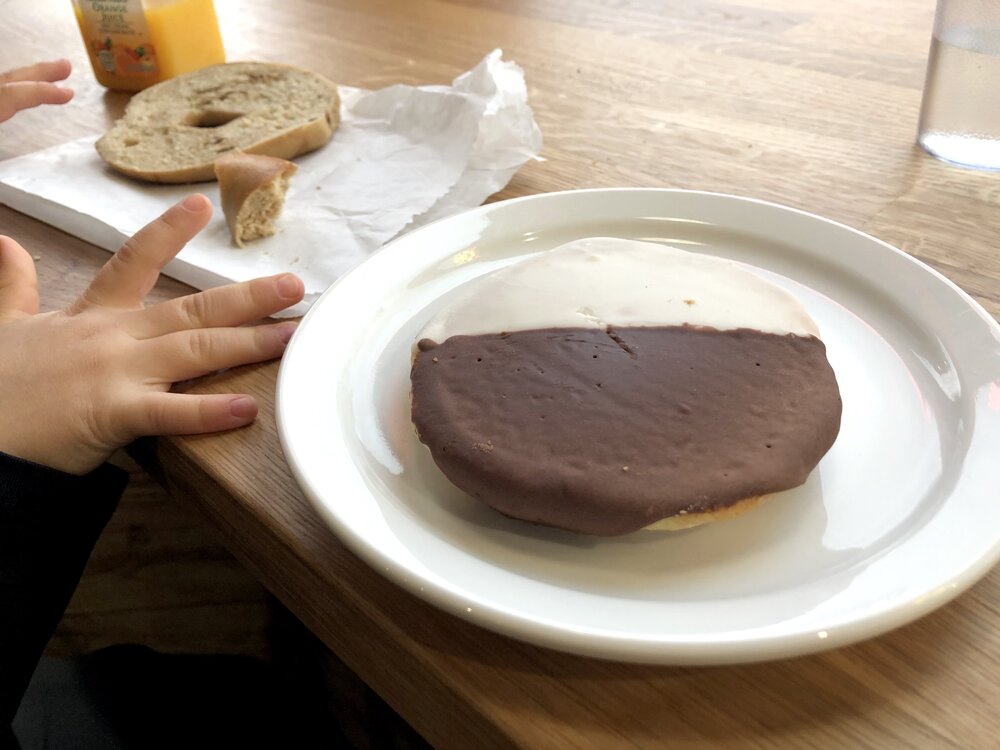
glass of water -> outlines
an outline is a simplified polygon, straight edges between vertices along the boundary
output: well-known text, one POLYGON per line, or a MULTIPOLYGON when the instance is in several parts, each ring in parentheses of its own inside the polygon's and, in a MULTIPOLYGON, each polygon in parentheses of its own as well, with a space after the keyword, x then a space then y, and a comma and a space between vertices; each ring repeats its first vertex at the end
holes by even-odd
POLYGON ((938 0, 933 37, 930 50, 918 132, 918 143, 929 153, 947 162, 977 169, 1000 170, 1000 3, 996 0, 938 0))

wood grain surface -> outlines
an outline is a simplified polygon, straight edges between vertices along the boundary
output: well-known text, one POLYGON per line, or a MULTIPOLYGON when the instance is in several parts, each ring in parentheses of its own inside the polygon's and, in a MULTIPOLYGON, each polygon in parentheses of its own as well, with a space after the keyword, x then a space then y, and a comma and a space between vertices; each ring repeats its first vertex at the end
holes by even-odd
POLYGON ((114 462, 131 473, 129 486, 94 550, 75 593, 45 651, 48 656, 77 656, 117 644, 141 644, 163 653, 244 655, 270 660, 276 608, 264 587, 230 554, 198 512, 169 496, 164 489, 122 452, 114 457, 114 462))
MULTIPOLYGON (((945 166, 918 150, 914 137, 933 14, 931 0, 744 0, 668 2, 653 0, 332 0, 216 1, 230 58, 294 62, 358 87, 447 82, 497 46, 524 68, 536 117, 545 137, 544 161, 527 164, 496 199, 571 188, 614 186, 678 187, 737 193, 805 209, 862 229, 922 259, 971 293, 995 316, 1000 312, 999 177, 945 166)), ((144 441, 137 449, 170 489, 192 495, 236 555, 343 660, 431 742, 440 748, 784 748, 996 748, 1000 722, 994 707, 1000 702, 1000 575, 996 571, 941 611, 878 639, 818 656, 733 668, 687 669, 625 665, 565 655, 497 636, 423 603, 372 571, 343 547, 306 503, 284 463, 273 422, 276 363, 230 371, 197 383, 197 391, 251 391, 263 405, 254 426, 225 435, 144 441)), ((74 61, 77 101, 63 111, 31 111, 0 127, 0 159, 101 130, 120 112, 123 99, 93 84, 67 2, 0 3, 10 43, 0 49, 0 67, 64 53, 74 61)), ((107 254, 6 209, 0 209, 0 226, 39 254, 44 304, 57 308, 77 294, 107 254)), ((166 298, 186 289, 168 279, 155 293, 166 298)))

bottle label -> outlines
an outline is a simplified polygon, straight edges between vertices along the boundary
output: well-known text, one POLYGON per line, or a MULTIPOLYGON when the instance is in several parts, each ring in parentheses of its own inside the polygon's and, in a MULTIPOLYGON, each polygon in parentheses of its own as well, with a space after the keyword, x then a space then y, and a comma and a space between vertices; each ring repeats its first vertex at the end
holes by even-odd
POLYGON ((155 76, 159 70, 154 47, 150 41, 148 27, 141 0, 80 0, 79 4, 87 43, 101 68, 107 72, 125 76, 155 76))

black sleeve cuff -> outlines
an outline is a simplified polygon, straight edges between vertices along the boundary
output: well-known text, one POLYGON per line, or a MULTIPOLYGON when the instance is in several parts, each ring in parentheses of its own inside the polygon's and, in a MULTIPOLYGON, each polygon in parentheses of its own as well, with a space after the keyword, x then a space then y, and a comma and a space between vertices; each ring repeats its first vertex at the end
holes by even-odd
POLYGON ((128 480, 127 472, 107 464, 84 476, 72 475, 0 452, 0 727, 8 727, 38 660, 73 593, 96 541, 113 512, 128 480))

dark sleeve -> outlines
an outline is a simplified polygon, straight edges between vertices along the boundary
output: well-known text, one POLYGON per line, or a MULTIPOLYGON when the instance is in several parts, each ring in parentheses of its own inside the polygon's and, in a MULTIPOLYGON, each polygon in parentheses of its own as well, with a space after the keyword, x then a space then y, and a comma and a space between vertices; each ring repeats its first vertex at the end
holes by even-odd
POLYGON ((76 587, 95 543, 115 508, 128 479, 127 472, 107 464, 84 476, 74 476, 0 452, 0 739, 7 732, 34 669, 76 587))

